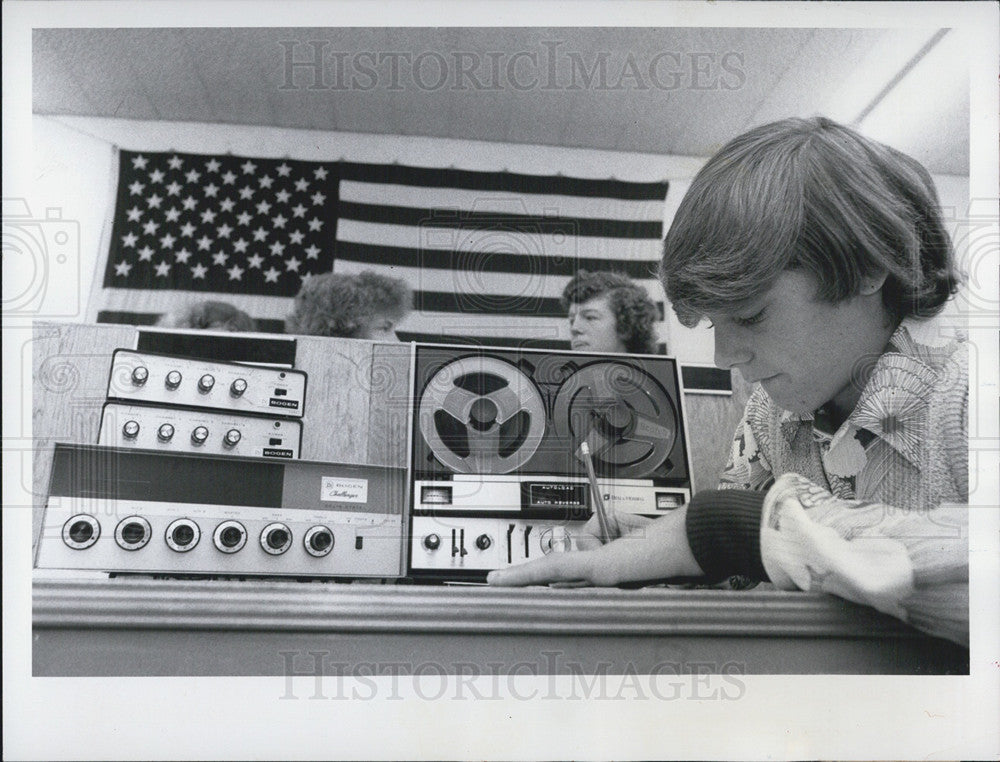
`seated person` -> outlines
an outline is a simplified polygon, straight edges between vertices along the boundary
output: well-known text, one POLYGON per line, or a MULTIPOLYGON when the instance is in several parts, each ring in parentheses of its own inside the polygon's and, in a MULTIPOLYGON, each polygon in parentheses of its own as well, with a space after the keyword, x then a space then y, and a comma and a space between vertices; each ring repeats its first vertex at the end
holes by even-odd
POLYGON ((655 325, 658 318, 657 308, 644 289, 624 274, 609 272, 589 272, 581 270, 566 286, 561 297, 562 306, 568 310, 572 349, 592 352, 657 353, 655 325))
POLYGON ((714 327, 716 364, 737 369, 756 386, 738 426, 720 489, 697 494, 688 505, 654 521, 620 514, 608 517, 617 539, 602 545, 593 520, 577 550, 490 573, 491 584, 517 585, 562 582, 603 585, 683 577, 718 579, 737 573, 787 589, 822 591, 873 607, 932 634, 968 645, 968 478, 967 441, 968 347, 964 333, 935 318, 959 287, 953 252, 930 175, 916 160, 824 118, 786 120, 759 127, 731 141, 697 173, 665 239, 661 278, 681 322, 691 326, 706 316, 714 327))
POLYGON ((257 328, 254 319, 245 312, 226 302, 211 300, 205 300, 161 316, 156 325, 162 327, 238 332, 254 332, 257 328))
POLYGON ((293 311, 286 319, 286 332, 294 334, 354 338, 384 341, 396 341, 395 326, 411 309, 412 298, 410 289, 403 280, 384 276, 371 271, 364 271, 357 274, 328 273, 312 277, 304 284, 295 298, 293 311))

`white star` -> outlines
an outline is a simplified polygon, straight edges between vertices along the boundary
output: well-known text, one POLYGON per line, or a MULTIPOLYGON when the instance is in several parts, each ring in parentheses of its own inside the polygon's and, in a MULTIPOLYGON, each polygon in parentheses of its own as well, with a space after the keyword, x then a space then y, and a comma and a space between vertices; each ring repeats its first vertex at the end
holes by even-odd
POLYGON ((169 168, 175 170, 179 170, 183 163, 182 159, 175 155, 168 160, 168 164, 169 168))
POLYGON ((317 218, 314 218, 307 223, 311 231, 318 231, 322 228, 323 222, 317 218))
POLYGON ((197 171, 193 169, 186 173, 185 177, 189 183, 196 183, 201 176, 201 173, 197 172, 197 171))
POLYGON ((262 242, 266 240, 267 236, 267 231, 264 227, 259 227, 253 231, 253 236, 255 241, 262 242))
POLYGON ((165 261, 161 261, 159 264, 155 265, 156 273, 157 277, 166 277, 168 276, 171 265, 165 261))
POLYGON ((258 166, 248 160, 240 166, 245 174, 253 174, 258 166))
POLYGON ((319 248, 313 244, 305 250, 308 259, 318 259, 318 255, 320 252, 319 248))
POLYGON ((222 180, 223 184, 234 184, 237 176, 230 171, 228 171, 222 175, 222 180))
POLYGON ((134 169, 145 169, 145 168, 149 160, 141 155, 136 156, 131 159, 134 169))
POLYGON ((290 166, 284 162, 275 169, 280 177, 286 177, 290 175, 291 170, 290 166))
POLYGON ((130 232, 122 237, 122 247, 130 247, 134 248, 138 238, 134 233, 130 232))
POLYGON ((244 269, 235 264, 227 270, 230 280, 241 280, 244 269))
POLYGON ((212 239, 208 238, 207 236, 203 235, 197 242, 199 250, 207 250, 211 247, 212 239))
POLYGON ((246 254, 247 248, 247 241, 242 238, 237 238, 233 243, 233 250, 238 254, 246 254))
POLYGON ((287 190, 283 189, 274 194, 276 199, 279 203, 287 203, 291 194, 287 190))
POLYGON ((296 244, 301 244, 304 238, 304 234, 300 231, 296 230, 289 235, 291 243, 296 244))
POLYGON ((241 212, 237 217, 238 224, 243 225, 249 225, 252 219, 252 215, 247 212, 241 212))
POLYGON ((143 224, 143 229, 146 235, 154 235, 159 226, 159 224, 151 220, 143 224))
POLYGON ((167 195, 179 195, 182 188, 180 184, 175 181, 166 186, 167 195))
POLYGON ((136 181, 128 186, 130 191, 130 195, 140 195, 142 192, 145 186, 144 184, 136 181))
POLYGON ((287 220, 284 216, 279 214, 272 219, 272 223, 275 228, 284 228, 287 220))
POLYGON ((162 248, 168 249, 172 249, 176 239, 174 236, 168 233, 161 237, 160 240, 162 248))
POLYGON ((217 237, 222 238, 228 238, 233 229, 227 224, 223 224, 223 225, 217 228, 217 237))
POLYGON ((250 199, 253 195, 254 191, 250 186, 244 186, 239 192, 242 199, 246 200, 250 199))
POLYGON ((273 179, 268 176, 263 176, 259 181, 260 187, 265 188, 270 188, 273 183, 273 179))
POLYGON ((203 190, 206 197, 216 197, 219 189, 220 188, 213 183, 208 184, 210 185, 205 186, 203 190))
POLYGON ((262 264, 264 258, 258 254, 254 254, 247 259, 249 268, 261 269, 262 264))
POLYGON ((318 192, 310 197, 314 205, 322 205, 326 198, 325 194, 318 192))
POLYGON ((235 203, 231 198, 226 198, 221 201, 220 205, 220 209, 225 212, 230 212, 234 207, 235 203))
POLYGON ((192 272, 192 279, 204 279, 208 268, 200 263, 191 268, 192 272))
POLYGON ((221 166, 219 161, 213 158, 206 164, 206 172, 217 172, 221 166))
POLYGON ((272 266, 268 270, 264 272, 265 282, 277 282, 280 272, 272 266))
POLYGON ((305 192, 309 185, 309 181, 303 178, 296 181, 295 186, 296 190, 301 192, 305 192))
POLYGON ((181 235, 187 237, 192 237, 196 229, 194 225, 190 223, 185 223, 181 228, 181 235))
POLYGON ((270 245, 271 256, 277 256, 281 254, 285 250, 285 245, 280 242, 276 241, 270 245))
POLYGON ((127 210, 127 217, 130 222, 135 222, 140 220, 143 212, 139 207, 135 206, 134 205, 131 209, 127 210))
POLYGON ((187 198, 183 199, 182 204, 185 210, 193 210, 197 207, 197 202, 195 198, 189 195, 187 198))
POLYGON ((164 174, 160 169, 155 169, 153 172, 149 173, 150 182, 155 183, 161 183, 164 178, 164 174))
POLYGON ((300 282, 302 286, 307 283, 313 276, 313 273, 309 272, 307 272, 303 274, 302 273, 300 282))
POLYGON ((285 261, 286 269, 288 271, 297 271, 301 263, 297 258, 293 256, 289 259, 285 261))
POLYGON ((256 206, 259 214, 266 214, 270 210, 271 206, 270 202, 264 201, 260 201, 256 206))
POLYGON ((217 265, 225 265, 229 257, 227 253, 221 251, 212 255, 213 263, 217 265))
POLYGON ((175 258, 179 263, 186 264, 188 260, 191 256, 191 252, 186 248, 183 248, 175 253, 175 258))
POLYGON ((133 266, 127 262, 123 261, 115 265, 116 275, 121 276, 128 277, 130 271, 133 266))
POLYGON ((154 194, 147 199, 147 204, 152 208, 159 208, 163 200, 158 194, 154 194))
POLYGON ((174 207, 173 207, 165 212, 165 217, 166 221, 170 222, 174 222, 178 221, 180 215, 180 211, 174 207))
POLYGON ((154 253, 153 249, 147 245, 140 249, 138 253, 138 257, 139 261, 151 261, 152 257, 154 253))
POLYGON ((307 210, 307 208, 300 203, 296 206, 292 208, 293 216, 298 218, 299 217, 304 217, 304 215, 307 210))
POLYGON ((324 180, 327 176, 328 172, 324 167, 319 167, 314 170, 314 175, 317 180, 324 180))
POLYGON ((206 208, 201 214, 201 218, 204 223, 209 223, 213 222, 216 216, 216 212, 212 210, 206 208))

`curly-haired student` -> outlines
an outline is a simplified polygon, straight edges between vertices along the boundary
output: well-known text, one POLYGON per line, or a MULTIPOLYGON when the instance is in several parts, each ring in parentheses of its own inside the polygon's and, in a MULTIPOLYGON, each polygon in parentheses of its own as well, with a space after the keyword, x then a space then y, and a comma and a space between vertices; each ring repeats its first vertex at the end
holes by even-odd
POLYGON ((572 349, 600 352, 637 353, 654 353, 658 350, 655 326, 658 316, 657 308, 645 290, 626 275, 614 272, 589 272, 581 269, 565 286, 561 299, 562 305, 568 312, 572 349))
POLYGON ((412 300, 411 288, 401 279, 388 277, 371 271, 363 271, 356 274, 329 273, 311 277, 302 287, 295 298, 293 309, 286 319, 286 332, 293 334, 354 338, 386 341, 396 339, 395 326, 410 312, 412 300))

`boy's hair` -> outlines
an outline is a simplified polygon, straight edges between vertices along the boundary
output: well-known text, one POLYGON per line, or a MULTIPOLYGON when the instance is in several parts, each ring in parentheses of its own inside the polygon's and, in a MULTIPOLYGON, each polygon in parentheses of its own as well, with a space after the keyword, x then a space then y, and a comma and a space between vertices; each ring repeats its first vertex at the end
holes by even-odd
POLYGON ((238 332, 251 332, 256 330, 256 322, 247 313, 226 302, 207 300, 164 315, 157 322, 158 326, 167 327, 238 332))
POLYGON ((595 297, 608 295, 608 303, 616 322, 616 330, 629 353, 653 353, 657 352, 655 326, 658 316, 658 310, 644 288, 634 282, 625 274, 613 272, 589 272, 581 269, 569 282, 563 290, 561 301, 563 308, 568 310, 570 304, 581 304, 595 297))
POLYGON ((726 312, 765 293, 783 271, 794 268, 809 272, 819 284, 817 297, 832 303, 858 295, 864 279, 887 273, 881 296, 886 310, 897 322, 908 316, 931 316, 939 311, 960 285, 951 240, 944 226, 934 185, 928 172, 915 159, 823 117, 787 119, 758 127, 730 141, 701 168, 683 199, 666 236, 660 274, 667 296, 682 323, 691 327, 709 312, 726 312))
POLYGON ((355 274, 342 274, 328 273, 311 277, 301 288, 295 299, 292 313, 286 319, 286 333, 357 338, 375 317, 382 316, 398 321, 410 311, 412 298, 410 289, 402 279, 387 277, 371 271, 365 271, 355 274))

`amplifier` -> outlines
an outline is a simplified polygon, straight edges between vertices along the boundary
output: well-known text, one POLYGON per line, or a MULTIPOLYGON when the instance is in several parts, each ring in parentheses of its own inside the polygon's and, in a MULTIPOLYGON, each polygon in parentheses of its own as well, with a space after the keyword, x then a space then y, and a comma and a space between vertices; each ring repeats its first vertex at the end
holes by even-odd
POLYGON ((249 575, 351 578, 394 578, 405 573, 405 537, 403 518, 409 495, 406 469, 382 466, 240 458, 56 443, 51 480, 35 562, 37 568, 173 574, 249 575))
POLYGON ((218 409, 247 414, 276 415, 301 418, 305 410, 306 373, 295 370, 215 361, 122 349, 117 349, 113 354, 107 392, 107 398, 135 403, 218 409))

